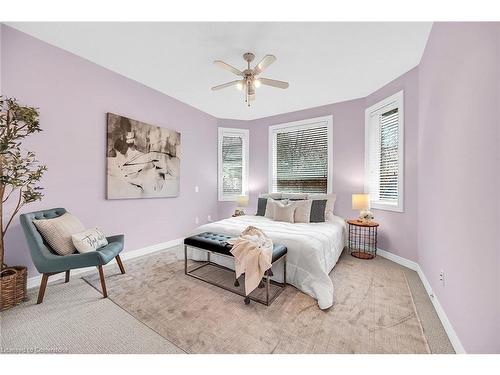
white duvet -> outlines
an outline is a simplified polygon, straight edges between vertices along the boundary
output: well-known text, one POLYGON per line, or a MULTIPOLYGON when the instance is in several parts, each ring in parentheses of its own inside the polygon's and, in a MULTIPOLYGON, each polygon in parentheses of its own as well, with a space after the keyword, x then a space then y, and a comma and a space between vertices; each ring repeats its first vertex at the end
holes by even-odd
MULTIPOLYGON (((248 215, 230 218, 200 226, 191 234, 196 234, 204 232, 214 232, 236 237, 248 226, 252 225, 262 230, 276 243, 280 243, 288 247, 287 260, 287 283, 293 285, 303 292, 316 299, 321 309, 329 308, 333 303, 333 285, 329 274, 340 257, 346 241, 346 227, 344 219, 334 216, 333 221, 322 223, 294 223, 278 222, 264 217, 248 215)), ((283 268, 280 261, 273 266, 274 279, 282 281, 283 277, 283 268)), ((213 256, 212 261, 233 268, 230 260, 226 258, 213 256)), ((204 256, 197 252, 190 252, 190 258, 197 260, 205 260, 204 256)))

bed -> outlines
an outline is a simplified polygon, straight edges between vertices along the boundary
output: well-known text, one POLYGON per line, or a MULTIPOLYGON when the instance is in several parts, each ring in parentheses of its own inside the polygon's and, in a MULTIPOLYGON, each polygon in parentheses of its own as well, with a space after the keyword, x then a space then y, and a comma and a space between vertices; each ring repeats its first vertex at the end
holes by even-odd
MULTIPOLYGON (((316 299, 321 309, 327 309, 333 305, 333 285, 329 275, 339 258, 346 243, 346 225, 344 220, 336 215, 329 222, 319 223, 290 223, 274 221, 265 217, 248 215, 234 217, 203 225, 197 228, 192 234, 207 232, 219 233, 236 237, 247 227, 252 225, 261 229, 276 243, 280 243, 288 247, 287 266, 287 283, 316 299)), ((213 261, 222 265, 233 268, 231 261, 222 257, 213 257, 213 261)), ((278 281, 283 281, 282 268, 278 265, 273 268, 274 278, 278 281)), ((204 255, 192 249, 189 256, 194 260, 205 260, 204 255)))

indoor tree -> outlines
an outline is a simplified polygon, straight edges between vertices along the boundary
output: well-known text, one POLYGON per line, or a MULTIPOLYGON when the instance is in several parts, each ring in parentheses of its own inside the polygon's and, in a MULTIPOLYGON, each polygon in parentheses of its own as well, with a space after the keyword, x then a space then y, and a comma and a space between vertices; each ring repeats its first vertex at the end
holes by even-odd
POLYGON ((36 108, 20 105, 16 99, 0 96, 0 218, 0 261, 1 269, 5 268, 4 259, 5 248, 4 243, 5 235, 13 219, 22 207, 27 204, 41 199, 43 195, 38 183, 46 170, 46 166, 39 163, 36 158, 34 153, 30 151, 24 151, 21 147, 23 140, 31 134, 42 131, 39 125, 39 113, 36 108), (10 199, 13 203, 8 213, 4 212, 6 202, 10 199))

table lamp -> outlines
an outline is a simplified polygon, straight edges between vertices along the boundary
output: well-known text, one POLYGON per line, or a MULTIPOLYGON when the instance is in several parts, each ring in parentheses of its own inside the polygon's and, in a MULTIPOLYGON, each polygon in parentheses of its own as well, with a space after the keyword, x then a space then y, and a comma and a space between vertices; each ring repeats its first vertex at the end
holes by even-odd
POLYGON ((242 196, 237 196, 236 201, 238 205, 238 207, 235 211, 234 216, 238 216, 245 215, 243 208, 248 206, 249 198, 247 195, 240 195, 242 196))
POLYGON ((370 222, 374 217, 373 213, 369 209, 369 194, 352 194, 352 210, 360 210, 360 214, 359 217, 361 222, 366 223, 370 222))

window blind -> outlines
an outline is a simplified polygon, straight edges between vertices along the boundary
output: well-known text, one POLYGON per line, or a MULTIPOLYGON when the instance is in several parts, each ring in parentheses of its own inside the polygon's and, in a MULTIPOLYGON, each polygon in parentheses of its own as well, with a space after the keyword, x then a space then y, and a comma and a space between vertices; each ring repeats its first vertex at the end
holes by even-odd
POLYGON ((327 125, 319 125, 316 127, 297 129, 283 130, 276 133, 275 148, 275 166, 276 170, 273 191, 284 192, 327 193, 328 167, 328 138, 327 125))
POLYGON ((398 145, 399 141, 398 128, 398 108, 396 108, 380 115, 380 153, 379 196, 379 200, 384 201, 392 201, 397 202, 398 196, 398 170, 399 166, 398 157, 398 145))
POLYGON ((242 194, 243 186, 243 141, 241 137, 235 136, 223 136, 222 143, 222 161, 223 173, 222 180, 223 196, 234 196, 242 194))
POLYGON ((368 142, 368 187, 371 201, 393 204, 397 204, 399 197, 398 185, 399 173, 399 112, 398 107, 384 112, 375 114, 371 117, 370 131, 367 138, 368 142))

